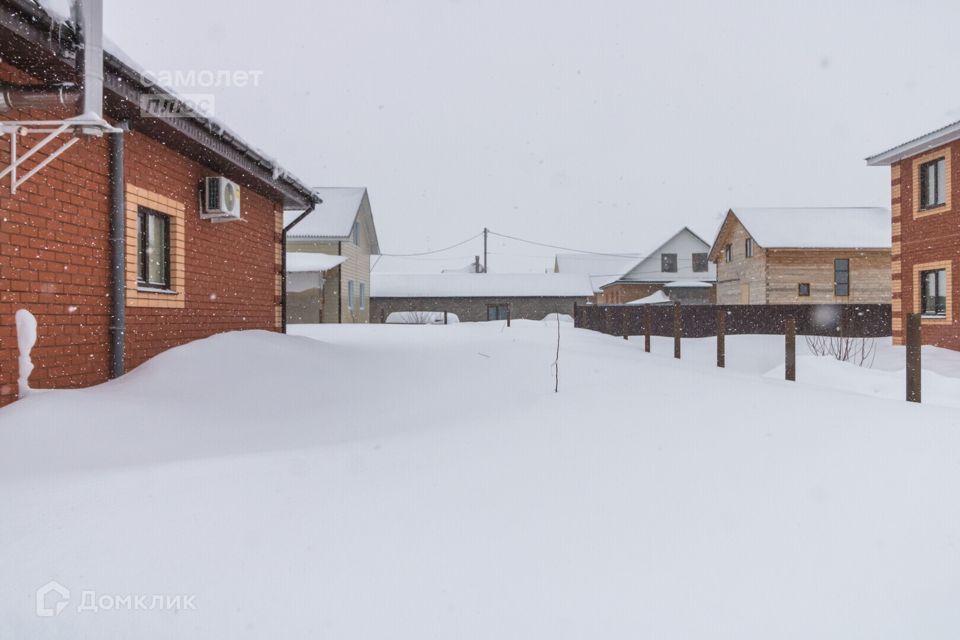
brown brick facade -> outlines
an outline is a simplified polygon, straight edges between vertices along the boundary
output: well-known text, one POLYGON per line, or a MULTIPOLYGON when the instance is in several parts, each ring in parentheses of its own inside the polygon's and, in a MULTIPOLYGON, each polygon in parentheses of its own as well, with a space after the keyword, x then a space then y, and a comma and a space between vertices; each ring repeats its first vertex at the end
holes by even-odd
POLYGON ((892 253, 891 258, 893 333, 895 343, 902 344, 904 339, 905 314, 919 312, 919 272, 927 268, 945 268, 947 273, 947 318, 923 318, 922 323, 923 343, 960 350, 960 310, 958 306, 958 280, 956 276, 960 254, 960 209, 956 206, 960 182, 957 178, 959 141, 902 160, 891 166, 892 253), (947 167, 945 205, 929 211, 919 212, 918 173, 920 163, 945 156, 947 167))
MULTIPOLYGON (((0 186, 0 406, 16 399, 17 353, 14 311, 23 307, 37 316, 39 336, 32 354, 35 367, 30 383, 37 388, 65 388, 86 386, 106 381, 109 369, 110 257, 109 234, 110 190, 107 138, 84 138, 11 195, 8 178, 0 186)), ((175 295, 137 292, 128 281, 126 363, 128 370, 167 348, 223 331, 242 329, 276 330, 279 326, 279 225, 282 218, 281 203, 249 189, 242 190, 243 222, 213 223, 199 219, 198 187, 202 178, 217 173, 136 130, 125 135, 125 180, 129 203, 152 203, 180 213, 180 242, 172 248, 174 267, 180 259, 179 280, 174 273, 175 295)), ((0 81, 30 82, 11 67, 0 64, 0 81)), ((12 114, 19 120, 69 117, 69 113, 20 113, 12 114)), ((5 137, 0 145, 0 161, 7 162, 9 146, 5 137)))

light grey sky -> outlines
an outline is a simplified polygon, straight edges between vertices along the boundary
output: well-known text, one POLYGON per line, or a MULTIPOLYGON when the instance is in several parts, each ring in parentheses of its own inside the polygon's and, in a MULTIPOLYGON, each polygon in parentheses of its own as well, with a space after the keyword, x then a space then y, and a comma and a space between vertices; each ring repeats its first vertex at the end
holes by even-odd
MULTIPOLYGON (((960 118, 960 84, 953 78, 960 55, 960 2, 633 2, 371 0, 246 2, 209 0, 105 1, 105 33, 150 70, 261 70, 260 87, 217 89, 216 115, 310 184, 321 186, 368 186, 383 252, 404 253, 440 248, 479 232, 483 227, 545 242, 599 251, 646 252, 684 224, 712 240, 719 213, 731 206, 889 205, 888 170, 866 167, 862 158, 960 118)), ((552 250, 496 241, 491 243, 491 271, 540 270, 552 264, 552 250)), ((467 263, 480 249, 480 241, 447 253, 448 260, 384 260, 378 270, 432 271, 467 263)))

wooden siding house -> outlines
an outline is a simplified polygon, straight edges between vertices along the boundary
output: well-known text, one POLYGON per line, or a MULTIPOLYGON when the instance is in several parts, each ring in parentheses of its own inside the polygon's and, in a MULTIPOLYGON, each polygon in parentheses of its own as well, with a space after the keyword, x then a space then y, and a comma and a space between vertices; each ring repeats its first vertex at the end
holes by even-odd
POLYGON ((922 343, 960 350, 960 299, 956 274, 960 266, 960 181, 954 177, 960 169, 960 121, 947 126, 897 146, 867 159, 868 166, 890 166, 892 216, 889 230, 892 240, 891 263, 892 311, 893 341, 897 344, 903 344, 906 314, 921 313, 922 343))
POLYGON ((672 301, 688 304, 709 304, 714 303, 715 269, 708 259, 710 245, 688 228, 684 227, 652 251, 637 259, 620 275, 601 285, 596 300, 598 304, 623 304, 647 297, 662 290, 672 301))
MULTIPOLYGON (((291 292, 288 287, 288 296, 293 293, 294 305, 288 306, 287 323, 319 322, 328 323, 365 323, 370 321, 371 257, 380 251, 368 194, 366 188, 320 188, 315 190, 322 202, 316 209, 290 229, 287 234, 287 256, 289 262, 294 254, 301 253, 325 254, 344 258, 342 263, 325 270, 322 278, 317 277, 317 287, 291 292), (314 300, 307 299, 313 294, 314 300)), ((298 216, 289 214, 284 224, 289 224, 298 216)))
POLYGON ((728 211, 710 251, 710 260, 717 265, 717 304, 889 303, 891 297, 889 270, 890 248, 889 211, 882 208, 736 208, 728 211))

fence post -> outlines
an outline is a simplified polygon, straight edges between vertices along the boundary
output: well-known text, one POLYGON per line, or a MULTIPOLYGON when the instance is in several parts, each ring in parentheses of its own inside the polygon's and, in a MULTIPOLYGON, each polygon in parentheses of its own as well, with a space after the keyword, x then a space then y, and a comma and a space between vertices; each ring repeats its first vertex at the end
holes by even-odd
POLYGON ((906 333, 906 401, 921 403, 921 341, 922 335, 920 314, 907 314, 906 333))
POLYGON ((444 320, 443 324, 446 325, 448 324, 448 311, 445 310, 443 313, 443 320, 444 320))
POLYGON ((578 321, 578 305, 576 299, 573 303, 573 311, 574 327, 578 327, 579 326, 578 321))
POLYGON ((785 379, 789 381, 796 381, 796 320, 792 317, 785 320, 785 379))
POLYGON ((505 326, 509 327, 511 326, 511 322, 512 312, 511 308, 508 304, 507 309, 507 325, 505 326))
POLYGON ((622 333, 624 341, 629 339, 628 312, 629 311, 628 307, 622 307, 622 333))
POLYGON ((725 312, 721 311, 716 312, 717 362, 717 367, 721 368, 725 368, 725 312))
POLYGON ((649 305, 644 305, 644 349, 648 354, 651 350, 651 336, 652 314, 649 305))
POLYGON ((679 302, 674 302, 674 358, 679 359, 681 358, 681 332, 682 328, 681 317, 681 306, 679 302))

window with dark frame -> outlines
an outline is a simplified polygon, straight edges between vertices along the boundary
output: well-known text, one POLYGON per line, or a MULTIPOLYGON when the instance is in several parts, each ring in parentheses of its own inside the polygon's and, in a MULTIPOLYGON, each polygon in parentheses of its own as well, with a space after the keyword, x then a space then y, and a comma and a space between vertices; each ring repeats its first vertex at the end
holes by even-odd
POLYGON ((920 272, 921 302, 921 315, 929 317, 946 317, 946 269, 938 269, 920 272))
POLYGON ((505 320, 508 318, 509 312, 509 304, 487 304, 487 321, 505 320))
POLYGON ((810 295, 810 283, 798 283, 798 296, 805 297, 810 295))
POLYGON ((169 290, 170 286, 170 217, 144 207, 138 207, 138 248, 137 281, 139 287, 169 290))
POLYGON ((661 256, 661 272, 677 272, 677 254, 673 253, 663 253, 661 256))
POLYGON ((726 244, 724 250, 724 256, 725 262, 732 262, 732 244, 726 244))
POLYGON ((836 296, 849 296, 850 277, 849 270, 849 259, 835 259, 834 264, 834 283, 836 296))
POLYGON ((693 253, 692 258, 693 272, 707 272, 709 266, 708 253, 693 253))
POLYGON ((920 165, 920 209, 928 209, 945 205, 945 158, 940 158, 920 165))
POLYGON ((748 259, 753 256, 753 243, 752 238, 746 238, 745 243, 745 255, 748 259))

